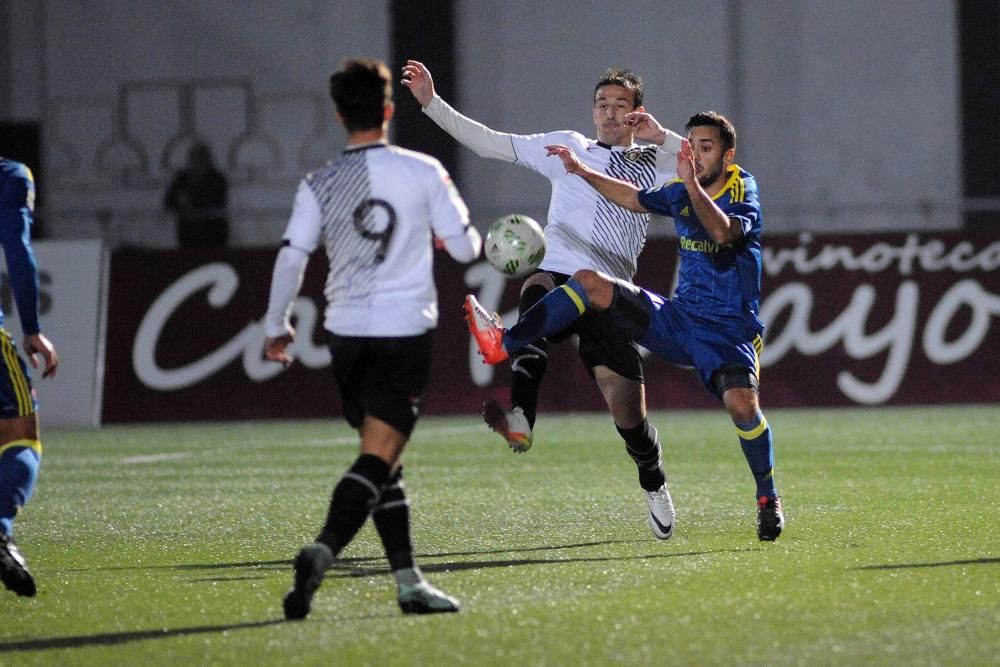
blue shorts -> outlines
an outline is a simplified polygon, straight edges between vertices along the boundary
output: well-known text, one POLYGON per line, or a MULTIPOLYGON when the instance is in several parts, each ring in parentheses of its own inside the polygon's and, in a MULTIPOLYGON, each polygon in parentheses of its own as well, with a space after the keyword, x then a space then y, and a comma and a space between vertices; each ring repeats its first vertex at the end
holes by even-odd
POLYGON ((627 283, 618 283, 612 308, 608 312, 615 318, 617 325, 627 331, 631 337, 654 354, 674 364, 694 368, 709 391, 718 396, 718 392, 712 380, 715 372, 725 365, 736 365, 747 368, 759 381, 759 355, 763 346, 759 326, 745 324, 741 319, 730 322, 706 322, 672 301, 652 292, 627 283))
POLYGON ((0 382, 0 419, 6 419, 30 415, 37 410, 37 402, 34 390, 31 384, 29 372, 10 334, 4 329, 0 328, 0 382))

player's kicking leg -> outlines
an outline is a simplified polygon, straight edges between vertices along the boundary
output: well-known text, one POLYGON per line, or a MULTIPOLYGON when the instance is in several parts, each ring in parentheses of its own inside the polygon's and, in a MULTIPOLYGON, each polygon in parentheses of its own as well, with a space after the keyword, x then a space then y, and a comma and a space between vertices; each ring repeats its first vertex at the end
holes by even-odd
MULTIPOLYGON (((489 427, 503 437, 515 454, 529 450, 533 441, 533 428, 536 420, 538 395, 541 383, 547 368, 549 341, 543 337, 513 352, 510 357, 512 374, 510 394, 511 408, 507 409, 494 400, 484 404, 483 417, 489 427)), ((527 278, 520 292, 519 313, 525 313, 555 287, 555 280, 550 273, 538 271, 527 278)))
POLYGON ((485 363, 496 364, 510 357, 513 375, 511 392, 512 406, 509 411, 495 402, 485 404, 483 415, 489 426, 507 440, 514 452, 525 452, 532 444, 538 389, 547 364, 548 336, 561 332, 575 322, 586 309, 587 298, 585 288, 572 278, 555 289, 553 277, 546 273, 535 273, 527 282, 522 294, 518 322, 509 330, 504 329, 497 315, 489 313, 471 294, 466 297, 465 309, 468 326, 485 363))

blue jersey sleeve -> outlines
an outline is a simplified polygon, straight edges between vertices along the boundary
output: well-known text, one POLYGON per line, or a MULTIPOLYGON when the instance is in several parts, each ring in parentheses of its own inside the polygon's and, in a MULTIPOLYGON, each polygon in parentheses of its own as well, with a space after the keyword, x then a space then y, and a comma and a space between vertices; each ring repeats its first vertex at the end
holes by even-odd
POLYGON ((6 260, 9 277, 24 335, 39 334, 38 299, 38 280, 37 267, 30 241, 30 227, 33 219, 34 183, 30 170, 19 163, 15 168, 5 169, 0 184, 0 240, 6 260))
POLYGON ((756 183, 754 178, 748 175, 740 178, 735 187, 740 191, 732 194, 729 202, 721 207, 724 214, 731 219, 737 221, 741 228, 742 236, 746 237, 758 231, 760 227, 761 213, 756 183))
POLYGON ((665 216, 674 216, 672 208, 681 198, 686 196, 686 191, 680 179, 675 179, 660 186, 639 191, 637 197, 640 204, 649 212, 665 216))

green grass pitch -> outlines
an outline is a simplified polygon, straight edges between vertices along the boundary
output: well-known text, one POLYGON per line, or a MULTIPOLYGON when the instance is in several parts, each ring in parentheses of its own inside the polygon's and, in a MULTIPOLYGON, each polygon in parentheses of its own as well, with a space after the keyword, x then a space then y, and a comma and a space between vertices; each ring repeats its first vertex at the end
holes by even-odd
POLYGON ((984 407, 767 411, 776 435, 777 478, 786 508, 786 533, 773 545, 756 540, 752 482, 728 417, 719 412, 654 412, 679 518, 673 539, 660 543, 649 532, 633 466, 606 415, 541 415, 532 451, 516 456, 476 418, 423 418, 405 457, 418 559, 429 579, 464 603, 459 615, 410 617, 400 614, 376 535, 368 524, 329 574, 305 622, 284 623, 280 601, 291 580, 290 559, 321 525, 332 485, 357 454, 355 438, 343 421, 235 423, 44 431, 45 461, 36 495, 19 519, 17 536, 40 585, 38 597, 26 600, 0 590, 0 664, 103 665, 149 664, 400 665, 964 665, 997 664, 1000 651, 1000 409, 984 407))

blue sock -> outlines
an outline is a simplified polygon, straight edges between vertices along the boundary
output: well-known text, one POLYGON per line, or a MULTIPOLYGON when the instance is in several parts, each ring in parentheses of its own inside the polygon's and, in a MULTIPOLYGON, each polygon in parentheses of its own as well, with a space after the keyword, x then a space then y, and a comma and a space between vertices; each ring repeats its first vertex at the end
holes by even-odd
POLYGON ((571 278, 563 285, 551 291, 537 303, 521 315, 517 323, 504 333, 503 345, 509 354, 541 338, 557 333, 572 324, 585 312, 589 302, 584 288, 576 281, 571 278))
POLYGON ((19 440, 0 447, 0 532, 8 536, 12 536, 14 519, 19 508, 26 504, 34 489, 40 464, 40 442, 32 440, 19 440))
POLYGON ((738 433, 741 446, 756 483, 756 496, 777 496, 773 475, 773 467, 774 463, 772 437, 771 430, 763 414, 758 411, 753 421, 745 423, 738 423, 734 421, 738 433))

